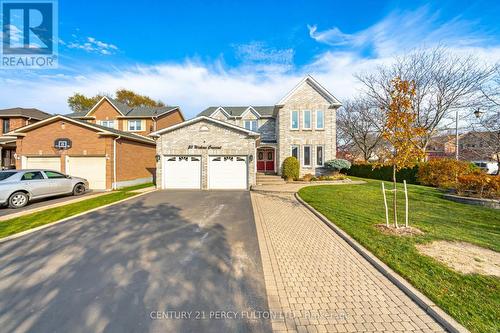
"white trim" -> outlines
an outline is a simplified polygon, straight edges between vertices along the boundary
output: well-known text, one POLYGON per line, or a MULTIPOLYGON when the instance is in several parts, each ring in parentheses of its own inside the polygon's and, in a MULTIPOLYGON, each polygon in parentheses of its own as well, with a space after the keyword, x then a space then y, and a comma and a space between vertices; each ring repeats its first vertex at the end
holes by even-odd
MULTIPOLYGON (((259 119, 243 119, 243 126, 246 130, 247 129, 245 123, 248 122, 255 122, 257 126, 256 131, 257 131, 259 127, 258 120, 259 119)), ((249 129, 253 131, 253 129, 251 128, 249 129)), ((251 125, 250 127, 252 127, 251 125)))
POLYGON ((290 130, 291 130, 295 131, 300 129, 300 111, 298 110, 290 110, 290 130), (297 112, 297 128, 294 128, 293 125, 293 112, 297 112))
POLYGON ((317 130, 324 130, 325 128, 325 111, 323 110, 316 110, 314 111, 315 117, 314 117, 315 119, 314 124, 315 124, 314 128, 317 130), (321 112, 323 115, 323 127, 318 127, 318 112, 321 112))
POLYGON ((313 159, 312 152, 312 145, 302 145, 302 161, 301 165, 304 167, 305 167, 309 168, 313 166, 313 164, 312 157, 313 159), (305 148, 308 147, 309 149, 309 159, 310 164, 306 165, 305 162, 305 148))
POLYGON ((156 137, 164 133, 169 132, 200 121, 204 120, 210 122, 216 123, 216 124, 244 132, 252 136, 260 136, 260 134, 258 133, 230 123, 205 116, 199 116, 183 122, 154 132, 149 134, 149 136, 156 137))
POLYGON ((302 110, 302 129, 305 130, 312 130, 312 111, 310 110, 302 110), (306 120, 305 113, 308 112, 309 112, 309 127, 306 127, 305 120, 306 120))
POLYGON ((308 83, 329 102, 331 106, 338 107, 342 105, 338 99, 334 96, 325 88, 320 84, 310 75, 309 75, 304 78, 291 90, 276 104, 279 105, 285 105, 287 100, 300 88, 303 84, 308 83))
POLYGON ((143 125, 144 127, 146 126, 145 122, 146 123, 143 119, 131 118, 126 120, 126 131, 129 132, 144 132, 147 130, 143 129, 143 125), (130 129, 130 122, 140 122, 140 129, 130 129))
POLYGON ((92 111, 98 107, 103 100, 107 100, 118 112, 119 113, 123 116, 125 116, 112 102, 107 96, 103 96, 91 109, 91 110, 86 113, 85 116, 88 116, 92 111))
POLYGON ((296 157, 299 162, 301 161, 301 154, 302 156, 300 149, 301 151, 301 146, 297 144, 293 144, 291 145, 290 146, 290 156, 293 156, 293 148, 296 147, 297 149, 297 157, 296 157))
POLYGON ((250 106, 240 115, 242 116, 237 116, 243 118, 248 112, 252 112, 256 117, 261 118, 261 115, 251 106, 250 106))
POLYGON ((221 112, 228 118, 231 118, 231 115, 226 111, 225 110, 223 107, 219 106, 216 110, 209 115, 209 117, 212 117, 216 115, 216 113, 220 111, 221 112))
POLYGON ((320 144, 315 146, 315 166, 318 167, 323 167, 325 162, 325 145, 320 144), (322 164, 319 164, 317 163, 318 159, 318 148, 321 147, 322 149, 322 164))

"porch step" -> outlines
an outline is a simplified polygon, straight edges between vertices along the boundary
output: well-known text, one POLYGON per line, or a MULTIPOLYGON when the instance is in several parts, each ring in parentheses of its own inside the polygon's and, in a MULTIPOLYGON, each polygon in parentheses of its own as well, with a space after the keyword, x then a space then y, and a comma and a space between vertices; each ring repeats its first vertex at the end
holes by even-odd
POLYGON ((286 184, 286 183, 280 176, 276 175, 265 174, 261 173, 257 173, 256 182, 259 185, 275 185, 286 184))

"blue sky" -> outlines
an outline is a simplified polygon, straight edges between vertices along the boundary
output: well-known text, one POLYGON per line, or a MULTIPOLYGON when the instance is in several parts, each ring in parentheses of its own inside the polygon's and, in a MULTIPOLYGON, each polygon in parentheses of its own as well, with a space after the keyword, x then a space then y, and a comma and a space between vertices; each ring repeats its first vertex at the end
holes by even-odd
POLYGON ((88 94, 113 91, 119 88, 129 88, 162 100, 169 104, 180 105, 189 118, 208 105, 233 104, 273 104, 305 74, 310 73, 340 98, 347 98, 356 93, 357 83, 353 77, 354 73, 372 70, 376 65, 390 62, 393 57, 417 47, 447 46, 458 52, 475 54, 481 61, 492 62, 500 60, 500 4, 496 1, 437 1, 433 3, 417 1, 193 1, 79 1, 59 0, 59 68, 54 70, 18 71, 0 69, 0 107, 29 106, 55 113, 67 113, 66 98, 76 91, 88 94))

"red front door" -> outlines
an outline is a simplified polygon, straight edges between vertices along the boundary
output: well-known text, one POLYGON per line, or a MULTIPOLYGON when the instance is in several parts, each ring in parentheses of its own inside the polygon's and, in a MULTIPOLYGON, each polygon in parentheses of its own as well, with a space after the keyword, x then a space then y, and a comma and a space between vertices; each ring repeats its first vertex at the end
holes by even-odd
POLYGON ((259 149, 257 153, 257 171, 260 172, 274 172, 275 170, 275 166, 274 168, 275 162, 274 163, 275 157, 274 155, 275 153, 274 149, 259 149))

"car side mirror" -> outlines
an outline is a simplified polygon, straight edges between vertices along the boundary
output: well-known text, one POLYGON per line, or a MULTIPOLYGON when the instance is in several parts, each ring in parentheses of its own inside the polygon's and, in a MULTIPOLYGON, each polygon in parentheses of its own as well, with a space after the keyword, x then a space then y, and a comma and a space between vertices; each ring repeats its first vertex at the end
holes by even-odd
POLYGON ((69 175, 65 175, 66 178, 71 179, 71 176, 69 175))

